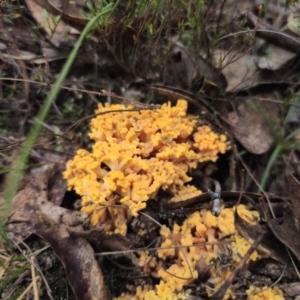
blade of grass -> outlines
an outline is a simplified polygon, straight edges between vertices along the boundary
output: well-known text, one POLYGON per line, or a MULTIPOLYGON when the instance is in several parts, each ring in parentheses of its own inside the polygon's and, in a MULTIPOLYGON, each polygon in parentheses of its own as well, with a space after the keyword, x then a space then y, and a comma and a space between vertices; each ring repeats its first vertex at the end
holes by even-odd
POLYGON ((87 24, 76 43, 65 64, 63 67, 61 72, 49 94, 40 112, 37 117, 38 122, 34 124, 23 146, 20 151, 20 153, 13 165, 13 169, 8 175, 6 187, 4 191, 4 202, 0 210, 0 230, 4 225, 10 208, 11 202, 17 190, 18 185, 22 178, 22 175, 26 165, 30 152, 41 129, 42 123, 47 115, 50 108, 73 63, 80 47, 96 20, 102 16, 112 11, 114 7, 111 3, 104 7, 101 12, 92 18, 87 24))
MULTIPOLYGON (((267 166, 263 174, 260 184, 261 188, 264 189, 265 187, 265 185, 270 175, 270 172, 272 167, 279 155, 282 150, 282 145, 280 144, 276 146, 276 147, 272 153, 267 165, 267 166)), ((261 193, 261 191, 259 188, 258 193, 261 193)))

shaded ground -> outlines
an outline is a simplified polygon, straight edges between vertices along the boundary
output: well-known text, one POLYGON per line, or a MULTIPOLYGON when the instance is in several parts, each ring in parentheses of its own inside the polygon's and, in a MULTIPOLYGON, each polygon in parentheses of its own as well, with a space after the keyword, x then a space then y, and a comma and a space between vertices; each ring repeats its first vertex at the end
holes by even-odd
MULTIPOLYGON (((233 217, 234 230, 228 237, 218 224, 212 225, 218 255, 208 263, 199 259, 197 266, 198 277, 184 285, 183 291, 189 293, 188 299, 222 299, 227 287, 221 285, 228 279, 231 293, 238 299, 264 299, 247 294, 259 292, 258 287, 275 291, 273 284, 287 300, 299 296, 299 279, 291 261, 298 267, 300 258, 299 245, 299 137, 299 4, 282 1, 207 1, 207 3, 162 1, 104 3, 108 12, 96 22, 80 49, 46 117, 42 122, 42 128, 31 150, 24 177, 16 193, 1 246, 0 291, 2 299, 16 299, 28 286, 27 297, 34 299, 34 287, 41 299, 66 299, 92 299, 93 292, 100 300, 119 296, 123 291, 135 295, 135 287, 149 285, 153 287, 160 283, 159 268, 168 269, 181 254, 162 259, 157 252, 149 251, 161 263, 160 267, 150 265, 151 259, 141 267, 142 253, 131 253, 131 249, 156 248, 162 246, 161 226, 182 226, 187 218, 195 211, 210 215, 212 204, 207 188, 220 193, 222 204, 233 217), (187 99, 189 112, 202 118, 194 127, 208 125, 217 133, 227 135, 231 150, 214 162, 200 163, 196 169, 190 170, 191 184, 205 192, 201 195, 172 206, 171 195, 160 190, 144 211, 135 218, 128 220, 128 230, 125 237, 118 234, 109 234, 100 226, 91 228, 85 215, 80 212, 80 196, 73 191, 66 191, 66 183, 62 176, 67 161, 72 159, 77 149, 81 148, 92 151, 93 142, 88 137, 89 123, 99 103, 114 103, 131 104, 135 110, 155 110, 168 100, 175 106, 178 99, 187 99), (252 245, 256 241, 260 246, 259 259, 240 264, 234 257, 233 244, 238 238, 235 234, 242 237, 252 245), (241 200, 249 212, 257 211, 247 222, 232 209, 241 200), (222 282, 212 281, 212 272, 224 277, 222 282), (37 269, 30 268, 30 258, 37 269), (50 247, 37 254, 45 245, 50 247), (19 255, 21 248, 25 256, 19 255), (6 234, 11 241, 5 241, 6 234)), ((1 203, 3 203, 3 192, 9 185, 7 174, 16 168, 14 162, 49 94, 80 34, 89 20, 104 8, 98 3, 29 0, 20 2, 1 2, 0 37, 0 157, 1 203)), ((237 254, 241 260, 246 254, 246 250, 237 254)), ((7 216, 0 215, 2 224, 7 216)), ((179 238, 177 244, 184 248, 179 238)))

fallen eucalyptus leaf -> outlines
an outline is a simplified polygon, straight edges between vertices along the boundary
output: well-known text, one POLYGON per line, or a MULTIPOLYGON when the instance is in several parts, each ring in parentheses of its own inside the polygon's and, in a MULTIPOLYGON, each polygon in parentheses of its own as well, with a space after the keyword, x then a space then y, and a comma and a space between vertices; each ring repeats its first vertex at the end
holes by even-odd
POLYGON ((274 140, 274 136, 272 130, 279 122, 277 118, 279 111, 278 104, 276 103, 268 102, 267 105, 262 102, 257 102, 250 99, 237 106, 236 111, 229 113, 227 117, 228 122, 231 124, 232 132, 235 138, 250 152, 254 154, 263 154, 269 150, 273 144, 274 140), (272 120, 272 127, 267 120, 272 120), (269 115, 271 119, 268 119, 269 115))
POLYGON ((187 48, 179 42, 177 42, 172 50, 173 64, 176 70, 176 76, 181 79, 184 88, 187 87, 194 92, 199 92, 200 90, 204 90, 206 94, 224 93, 227 86, 227 83, 225 78, 221 71, 208 62, 206 59, 199 54, 196 55, 195 53, 187 48))
POLYGON ((55 253, 64 266, 67 276, 69 282, 75 295, 78 300, 87 299, 97 300, 99 299, 108 300, 109 296, 106 288, 101 270, 95 258, 93 249, 87 241, 83 238, 70 235, 68 231, 68 226, 77 226, 81 227, 82 223, 87 216, 79 212, 68 210, 55 206, 50 202, 40 197, 36 198, 37 214, 32 220, 35 233, 50 244, 55 253))

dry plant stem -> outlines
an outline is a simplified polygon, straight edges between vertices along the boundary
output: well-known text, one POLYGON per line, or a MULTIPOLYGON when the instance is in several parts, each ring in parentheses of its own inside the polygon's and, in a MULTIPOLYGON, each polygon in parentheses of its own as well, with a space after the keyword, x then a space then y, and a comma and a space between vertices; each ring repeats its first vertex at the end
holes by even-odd
MULTIPOLYGON (((150 88, 157 91, 157 92, 162 94, 162 95, 171 93, 177 97, 181 98, 184 97, 188 101, 194 101, 191 104, 201 108, 197 102, 190 97, 186 95, 181 95, 183 94, 169 91, 167 92, 168 87, 157 85, 151 85, 150 88)), ((82 89, 73 88, 65 86, 62 86, 59 88, 73 92, 78 92, 93 95, 103 96, 107 96, 107 93, 101 92, 91 91, 81 88, 82 89)), ((51 87, 55 85, 41 82, 33 81, 34 80, 18 79, 12 78, 0 77, 0 80, 5 81, 15 81, 22 82, 27 81, 30 83, 39 85, 47 87, 51 87)), ((256 96, 256 100, 276 103, 289 106, 300 107, 300 105, 295 103, 285 103, 279 100, 270 99, 264 98, 257 98, 256 96)), ((134 105, 138 103, 144 107, 149 107, 149 105, 140 103, 117 95, 113 93, 113 97, 134 105)), ((223 98, 219 98, 219 100, 226 101, 233 101, 223 98)), ((241 31, 234 34, 243 33, 247 33, 247 31, 241 31)), ((227 38, 233 34, 225 36, 219 39, 227 38)), ((244 97, 239 99, 244 100, 244 97)), ((298 44, 300 47, 300 40, 298 44)), ((285 81, 280 83, 286 83, 285 81)), ((206 98, 210 99, 209 97, 206 98)))
MULTIPOLYGON (((264 102, 268 102, 277 103, 284 106, 291 106, 300 108, 300 105, 295 103, 286 103, 280 100, 269 99, 267 98, 255 97, 255 100, 264 102)), ((239 100, 243 101, 246 99, 242 97, 236 99, 239 100)), ((225 99, 224 100, 225 102, 225 99)))
MULTIPOLYGON (((283 33, 283 32, 266 29, 259 29, 255 30, 244 30, 232 33, 231 33, 220 38, 216 41, 220 41, 229 37, 239 35, 244 33, 249 34, 249 32, 254 33, 254 32, 257 33, 263 32, 268 33, 272 33, 275 35, 283 36, 294 41, 293 42, 298 45, 299 48, 300 41, 287 34, 283 33)), ((293 52, 295 52, 294 50, 293 52)))
MULTIPOLYGON (((52 296, 52 292, 49 285, 40 268, 35 263, 31 261, 31 259, 26 256, 22 251, 22 250, 17 243, 12 240, 13 243, 16 248, 22 253, 26 260, 36 268, 40 274, 42 278, 45 285, 47 292, 48 297, 49 295, 49 299, 54 300, 52 296)), ((23 245, 31 252, 31 251, 27 245, 26 243, 22 242, 23 245)))
POLYGON ((32 253, 32 255, 36 256, 42 252, 50 248, 50 245, 46 245, 46 246, 32 253))
POLYGON ((299 232, 300 228, 298 227, 300 227, 299 222, 300 224, 300 208, 299 197, 300 187, 300 183, 297 178, 293 175, 293 169, 291 165, 292 158, 294 154, 294 150, 292 150, 289 156, 288 163, 289 187, 289 199, 290 197, 292 207, 295 214, 295 225, 298 232, 299 232))
POLYGON ((298 269, 292 256, 288 248, 286 246, 286 250, 289 256, 289 258, 290 258, 296 273, 297 273, 298 278, 300 279, 300 274, 298 269))
POLYGON ((2 260, 1 264, 0 273, 0 281, 3 276, 3 274, 4 274, 7 267, 11 261, 13 257, 11 256, 7 256, 9 257, 2 255, 0 255, 0 259, 2 260))
MULTIPOLYGON (((131 267, 127 267, 123 265, 118 264, 117 262, 112 259, 108 257, 108 261, 109 260, 114 264, 119 267, 123 269, 130 270, 136 270, 136 269, 145 267, 148 263, 149 264, 154 257, 154 252, 149 258, 143 265, 139 265, 139 261, 136 257, 132 255, 128 255, 128 258, 132 260, 132 262, 137 266, 131 267)), ((131 254, 135 252, 139 252, 141 251, 139 250, 132 250, 134 251, 127 250, 129 251, 123 250, 125 251, 121 251, 107 252, 105 253, 109 253, 111 255, 115 255, 118 257, 120 254, 126 256, 127 254, 131 254), (118 252, 119 254, 116 253, 118 252)), ((154 248, 155 250, 162 249, 158 247, 158 244, 161 243, 161 239, 157 237, 155 245, 156 244, 157 246, 154 248)), ((142 251, 151 251, 150 247, 149 249, 145 249, 141 250, 142 251)), ((102 252, 101 254, 98 254, 98 256, 101 256, 102 252)), ((97 254, 94 255, 97 256, 97 254)))
MULTIPOLYGON (((174 249, 196 247, 204 247, 208 245, 217 245, 221 242, 220 241, 218 242, 210 242, 198 244, 184 245, 173 246, 165 247, 144 248, 142 248, 131 250, 118 251, 108 252, 103 252, 95 254, 97 256, 108 256, 124 254, 131 253, 135 253, 145 251, 153 251, 169 249, 174 249)), ((224 244, 226 244, 225 241, 224 244)))
MULTIPOLYGON (((129 110, 113 110, 97 113, 86 117, 79 120, 69 127, 62 135, 63 136, 67 134, 70 130, 74 129, 78 126, 84 122, 93 118, 100 115, 104 115, 109 113, 120 112, 120 113, 127 112, 136 111, 140 111, 143 109, 131 109, 129 110)), ((144 108, 147 109, 148 111, 148 108, 144 108)))
MULTIPOLYGON (((113 97, 127 103, 133 105, 137 108, 146 109, 155 109, 160 107, 160 105, 152 104, 145 104, 134 100, 119 96, 117 94, 110 92, 106 90, 101 90, 100 92, 92 91, 91 91, 84 89, 73 88, 65 86, 61 86, 60 89, 63 89, 68 91, 77 92, 100 96, 108 96, 113 97)), ((50 84, 31 80, 19 79, 12 78, 0 77, 0 80, 5 81, 15 81, 22 82, 26 81, 30 83, 35 84, 46 87, 53 87, 56 85, 54 84, 50 84)))
POLYGON ((33 287, 34 296, 34 300, 39 300, 39 294, 37 284, 37 278, 35 273, 34 262, 34 257, 32 256, 30 260, 31 260, 31 271, 33 287))
POLYGON ((293 37, 283 33, 260 19, 251 12, 247 11, 246 16, 247 20, 251 27, 255 27, 254 29, 257 34, 257 36, 259 36, 265 39, 271 43, 276 44, 279 46, 286 48, 291 51, 296 52, 299 50, 299 41, 296 42, 294 38, 293 37), (280 33, 280 38, 279 36, 280 33))
MULTIPOLYGON (((27 294, 33 286, 34 283, 32 281, 28 286, 23 292, 16 300, 22 300, 27 294)), ((37 278, 36 276, 36 280, 39 280, 40 279, 39 275, 37 278)))
POLYGON ((275 218, 275 214, 272 207, 270 200, 267 194, 263 189, 258 182, 254 177, 245 163, 241 157, 240 155, 239 158, 239 159, 244 167, 248 173, 249 175, 255 183, 259 188, 260 190, 264 195, 268 202, 269 207, 273 218, 275 218))
MULTIPOLYGON (((287 266, 287 264, 285 264, 281 274, 280 275, 276 281, 271 285, 260 290, 261 291, 254 292, 247 294, 249 293, 233 293, 229 295, 240 296, 246 296, 258 294, 271 288, 272 288, 278 284, 282 278, 286 270, 287 266)), ((212 287, 206 286, 207 288, 211 289, 213 288, 210 288, 212 287)), ((213 289, 214 290, 216 290, 217 289, 213 289)))
POLYGON ((267 230, 263 229, 259 236, 258 236, 245 255, 238 264, 235 269, 226 280, 222 286, 219 289, 211 298, 211 300, 217 300, 222 299, 233 280, 238 274, 241 270, 255 249, 256 249, 263 238, 267 230))

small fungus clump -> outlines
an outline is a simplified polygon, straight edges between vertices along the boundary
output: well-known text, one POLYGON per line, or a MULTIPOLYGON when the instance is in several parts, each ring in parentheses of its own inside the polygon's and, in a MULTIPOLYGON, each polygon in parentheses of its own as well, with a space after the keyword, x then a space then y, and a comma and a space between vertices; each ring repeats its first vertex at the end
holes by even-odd
MULTIPOLYGON (((182 225, 174 224, 173 228, 171 229, 164 225, 160 231, 162 242, 155 258, 151 259, 151 255, 148 251, 140 255, 141 264, 144 268, 143 272, 160 279, 160 283, 152 287, 148 285, 138 287, 132 291, 127 293, 123 293, 113 300, 135 300, 158 299, 165 300, 174 299, 189 299, 188 289, 185 286, 193 285, 194 281, 206 277, 205 281, 206 293, 210 297, 217 291, 230 275, 232 271, 244 256, 251 246, 251 242, 242 237, 237 230, 235 226, 234 215, 235 208, 223 208, 219 217, 215 217, 206 209, 189 214, 182 225), (164 289, 164 293, 160 292, 164 289)), ((278 287, 260 289, 251 285, 245 295, 247 300, 258 300, 271 299, 284 300, 283 293, 278 287)), ((246 206, 238 205, 237 210, 240 217, 252 224, 256 224, 260 220, 259 213, 253 210, 248 210, 246 206)), ((230 286, 222 299, 236 299, 236 295, 234 290, 230 286)), ((262 258, 256 250, 251 255, 246 265, 262 258)), ((200 285, 198 281, 195 285, 200 285)))

